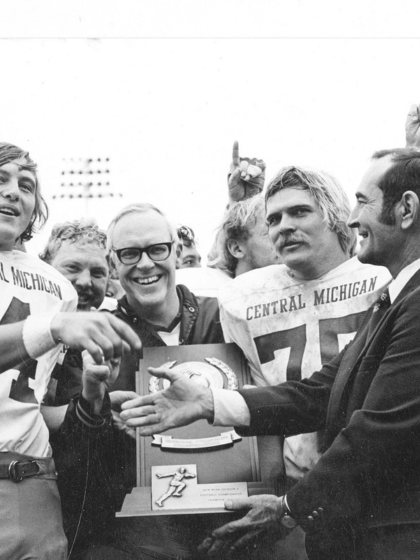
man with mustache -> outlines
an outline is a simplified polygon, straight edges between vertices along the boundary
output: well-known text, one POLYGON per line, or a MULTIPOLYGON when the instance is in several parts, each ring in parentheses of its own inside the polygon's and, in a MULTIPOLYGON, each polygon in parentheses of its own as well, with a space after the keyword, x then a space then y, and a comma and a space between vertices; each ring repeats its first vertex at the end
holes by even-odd
MULTIPOLYGON (((356 240, 353 230, 346 225, 350 207, 346 194, 336 179, 327 173, 302 167, 290 166, 281 169, 268 186, 265 196, 265 212, 269 238, 282 264, 251 271, 220 288, 219 296, 222 324, 226 340, 237 343, 243 350, 250 366, 254 383, 258 386, 275 385, 287 380, 298 380, 309 376, 313 370, 329 360, 353 338, 363 319, 365 311, 377 298, 383 287, 391 279, 386 270, 362 264, 352 256, 356 240)), ((279 492, 291 486, 315 465, 320 456, 320 434, 314 433, 287 438, 282 445, 275 436, 258 438, 263 478, 275 483, 279 492)), ((299 530, 293 533, 285 543, 278 543, 283 558, 306 558, 303 543, 298 542, 299 537, 303 540, 303 533, 299 530)))

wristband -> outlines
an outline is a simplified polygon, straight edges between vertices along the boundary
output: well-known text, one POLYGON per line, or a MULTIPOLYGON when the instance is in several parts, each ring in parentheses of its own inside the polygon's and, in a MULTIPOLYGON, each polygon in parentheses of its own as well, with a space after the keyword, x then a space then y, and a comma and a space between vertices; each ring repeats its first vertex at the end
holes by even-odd
POLYGON ((30 315, 25 321, 23 326, 22 335, 23 343, 28 354, 31 358, 35 359, 56 347, 57 343, 54 339, 51 332, 51 325, 54 315, 30 315))
POLYGON ((79 395, 76 406, 76 415, 81 422, 90 428, 100 428, 111 421, 111 406, 109 394, 106 391, 101 410, 99 414, 95 414, 92 409, 91 403, 90 403, 81 395, 79 395))

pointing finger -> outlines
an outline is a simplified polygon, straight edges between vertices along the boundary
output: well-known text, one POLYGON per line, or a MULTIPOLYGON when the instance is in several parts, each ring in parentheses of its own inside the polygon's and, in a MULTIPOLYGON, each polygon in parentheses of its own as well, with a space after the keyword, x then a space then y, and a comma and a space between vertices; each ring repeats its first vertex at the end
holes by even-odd
POLYGON ((240 162, 239 153, 239 146, 238 141, 235 141, 233 144, 232 157, 232 164, 234 168, 240 167, 239 166, 240 162))

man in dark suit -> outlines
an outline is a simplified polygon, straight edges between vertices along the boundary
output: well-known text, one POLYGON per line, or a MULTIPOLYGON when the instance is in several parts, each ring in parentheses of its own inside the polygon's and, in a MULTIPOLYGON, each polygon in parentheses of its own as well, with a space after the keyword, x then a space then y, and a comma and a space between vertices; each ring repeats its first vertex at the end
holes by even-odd
POLYGON ((209 554, 234 553, 257 533, 268 528, 292 527, 298 522, 307 532, 306 544, 309 558, 327 560, 367 559, 382 560, 408 560, 420 558, 420 212, 420 151, 399 149, 377 152, 356 193, 357 203, 349 219, 349 225, 358 229, 362 239, 358 257, 363 262, 386 266, 394 279, 388 290, 369 311, 353 342, 331 362, 308 379, 287 382, 278 386, 245 390, 230 396, 224 391, 209 391, 167 370, 154 370, 153 373, 169 378, 173 383, 166 391, 125 403, 123 416, 128 426, 139 426, 141 435, 150 435, 203 417, 218 423, 235 421, 242 434, 280 434, 287 435, 325 429, 324 453, 317 465, 283 497, 259 496, 225 504, 229 510, 248 509, 248 515, 217 530, 203 543, 209 554))

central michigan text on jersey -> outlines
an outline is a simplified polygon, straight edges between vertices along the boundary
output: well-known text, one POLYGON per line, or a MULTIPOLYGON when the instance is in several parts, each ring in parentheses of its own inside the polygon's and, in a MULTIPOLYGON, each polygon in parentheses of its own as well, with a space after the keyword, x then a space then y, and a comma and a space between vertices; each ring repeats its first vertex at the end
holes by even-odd
MULTIPOLYGON (((361 281, 351 282, 318 290, 314 288, 312 301, 315 306, 323 304, 333 303, 356 297, 360 295, 375 291, 378 276, 361 281)), ((255 306, 248 307, 246 311, 246 320, 256 319, 279 313, 284 313, 306 308, 307 304, 303 298, 303 293, 280 299, 267 303, 256 304, 255 306)))
MULTIPOLYGON (((362 321, 365 312, 376 300, 391 280, 391 276, 385 268, 361 264, 355 256, 318 279, 307 281, 296 280, 286 265, 276 265, 251 271, 236 278, 222 287, 219 293, 222 325, 226 341, 238 344, 244 352, 250 366, 253 379, 257 386, 275 385, 288 380, 297 380, 308 377, 316 370, 335 356, 352 340, 362 321)), ((316 463, 319 457, 317 439, 313 433, 286 439, 285 460, 287 475, 297 479, 316 463)))

